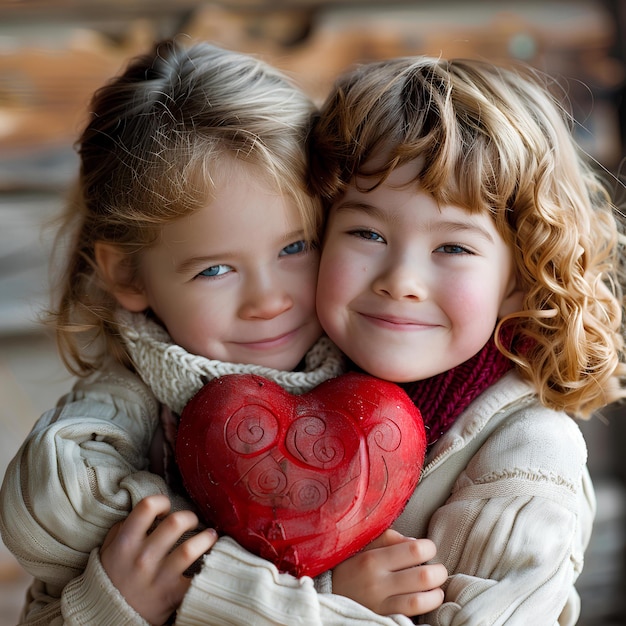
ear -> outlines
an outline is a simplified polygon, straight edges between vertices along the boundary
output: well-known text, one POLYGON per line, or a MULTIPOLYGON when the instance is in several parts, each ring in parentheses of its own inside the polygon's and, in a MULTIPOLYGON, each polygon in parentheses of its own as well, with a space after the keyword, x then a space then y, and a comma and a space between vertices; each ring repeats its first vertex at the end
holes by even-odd
POLYGON ((95 260, 101 277, 110 293, 114 296, 119 305, 131 312, 140 312, 149 308, 149 303, 144 290, 132 282, 131 269, 128 264, 128 256, 117 246, 103 242, 96 242, 94 248, 95 260))
POLYGON ((506 295, 501 303, 498 315, 498 320, 508 315, 522 310, 525 292, 518 287, 515 279, 512 279, 509 285, 506 295))

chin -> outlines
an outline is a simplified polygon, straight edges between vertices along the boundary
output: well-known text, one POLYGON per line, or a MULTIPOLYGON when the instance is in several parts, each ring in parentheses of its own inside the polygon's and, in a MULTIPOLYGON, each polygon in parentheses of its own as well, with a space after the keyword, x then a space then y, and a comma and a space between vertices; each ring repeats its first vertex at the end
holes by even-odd
POLYGON ((302 364, 307 352, 303 354, 290 357, 282 356, 284 357, 278 357, 274 360, 270 360, 258 364, 260 365, 283 371, 295 371, 302 364))
POLYGON ((293 371, 299 362, 294 363, 293 360, 282 360, 278 359, 276 360, 268 359, 270 360, 258 359, 249 359, 245 360, 241 360, 240 362, 251 365, 254 365, 275 370, 282 371, 293 371))
POLYGON ((364 361, 360 363, 358 361, 352 360, 358 368, 360 368, 365 373, 389 382, 396 383, 410 382, 414 380, 414 378, 410 377, 405 371, 399 372, 395 370, 387 368, 380 368, 380 363, 374 364, 364 361))
POLYGON ((371 374, 383 380, 394 383, 398 384, 411 382, 416 380, 417 377, 406 375, 398 375, 394 373, 387 373, 371 374))

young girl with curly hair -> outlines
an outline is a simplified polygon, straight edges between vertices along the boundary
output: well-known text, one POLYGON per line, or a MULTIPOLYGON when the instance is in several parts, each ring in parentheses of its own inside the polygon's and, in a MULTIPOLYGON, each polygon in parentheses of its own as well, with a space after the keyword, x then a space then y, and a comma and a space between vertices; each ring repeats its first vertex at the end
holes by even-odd
MULTIPOLYGON (((536 72, 497 67, 485 62, 414 57, 369 64, 341 77, 323 107, 311 138, 312 184, 329 204, 318 283, 317 311, 325 332, 359 369, 402 384, 420 408, 429 434, 430 449, 420 484, 394 528, 409 536, 431 538, 449 574, 443 604, 418 620, 426 624, 575 624, 580 610, 576 588, 596 506, 586 466, 587 448, 575 421, 625 397, 622 280, 623 221, 595 169, 573 140, 568 119, 536 72)), ((334 569, 332 590, 360 600, 378 578, 366 578, 360 554, 334 569)), ((394 570, 393 558, 381 553, 381 570, 394 570)))

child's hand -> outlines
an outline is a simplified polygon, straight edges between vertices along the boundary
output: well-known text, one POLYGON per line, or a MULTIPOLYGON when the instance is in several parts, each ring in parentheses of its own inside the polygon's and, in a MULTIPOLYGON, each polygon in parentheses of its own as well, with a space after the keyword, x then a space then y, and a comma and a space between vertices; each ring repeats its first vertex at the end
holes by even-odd
POLYGON ((212 529, 205 530, 181 543, 178 547, 172 549, 183 533, 196 527, 199 521, 192 511, 181 511, 170 514, 170 502, 166 496, 157 495, 145 498, 133 510, 124 521, 113 527, 107 535, 100 552, 102 566, 112 582, 133 609, 151 624, 163 624, 179 606, 190 584, 190 579, 183 576, 183 572, 212 547, 217 539, 217 533, 212 529), (154 531, 148 534, 155 521, 164 516, 154 531))
POLYGON ((333 592, 350 598, 381 615, 402 614, 410 617, 424 614, 435 609, 442 604, 444 597, 443 590, 439 587, 446 581, 448 574, 446 568, 441 564, 423 564, 435 556, 436 548, 432 540, 408 538, 393 530, 387 530, 364 550, 335 567, 333 571, 333 592))

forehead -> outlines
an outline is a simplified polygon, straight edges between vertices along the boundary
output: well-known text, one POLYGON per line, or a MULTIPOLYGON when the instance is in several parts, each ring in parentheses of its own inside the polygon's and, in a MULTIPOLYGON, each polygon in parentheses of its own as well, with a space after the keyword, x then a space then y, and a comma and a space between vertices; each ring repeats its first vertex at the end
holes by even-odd
POLYGON ((173 233, 177 227, 193 230, 195 224, 201 225, 212 234, 222 233, 224 237, 235 238, 242 232, 248 232, 253 223, 257 228, 263 226, 263 231, 277 232, 285 229, 302 228, 303 224, 299 211, 293 199, 268 185, 263 178, 247 177, 235 181, 218 184, 202 206, 185 218, 169 225, 169 230, 173 233))

